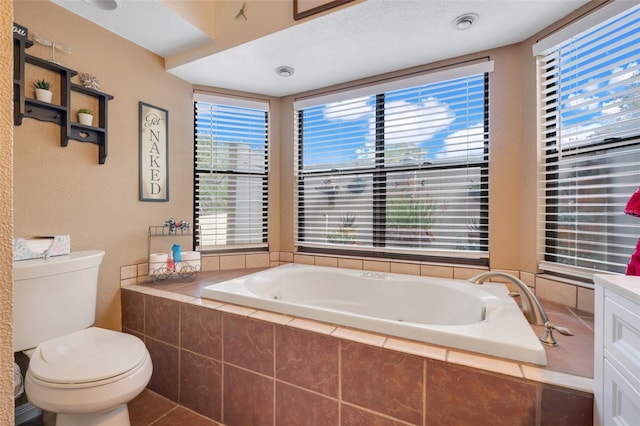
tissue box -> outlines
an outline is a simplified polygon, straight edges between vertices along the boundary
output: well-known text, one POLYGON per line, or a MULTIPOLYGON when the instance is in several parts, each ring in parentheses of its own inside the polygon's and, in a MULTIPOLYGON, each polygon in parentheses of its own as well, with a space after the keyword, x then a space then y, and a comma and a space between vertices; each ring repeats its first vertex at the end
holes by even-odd
POLYGON ((40 236, 24 238, 20 237, 13 238, 13 261, 39 258, 53 256, 66 255, 70 254, 70 239, 69 235, 58 235, 54 236, 40 236))

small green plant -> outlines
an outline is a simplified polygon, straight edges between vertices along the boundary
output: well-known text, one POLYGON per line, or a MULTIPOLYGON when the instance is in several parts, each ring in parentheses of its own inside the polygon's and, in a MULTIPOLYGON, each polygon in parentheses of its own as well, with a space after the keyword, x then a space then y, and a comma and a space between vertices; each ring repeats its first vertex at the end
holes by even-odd
POLYGON ((442 210, 442 206, 437 204, 435 201, 427 197, 396 197, 398 196, 389 199, 387 206, 387 225, 399 227, 414 227, 426 229, 430 229, 434 224, 440 211, 442 210))
POLYGON ((346 213, 342 218, 342 222, 341 227, 344 228, 355 228, 354 224, 356 219, 356 218, 355 214, 350 213, 346 213))
POLYGON ((34 82, 33 83, 34 88, 39 89, 48 90, 52 87, 52 83, 46 80, 42 79, 39 79, 34 82))
POLYGON ((357 234, 356 229, 355 223, 356 219, 356 215, 351 213, 347 213, 341 217, 341 222, 340 226, 337 231, 327 235, 328 242, 336 244, 355 244, 357 234))
POLYGON ((93 115, 93 111, 87 108, 81 108, 76 112, 79 114, 86 114, 93 115))

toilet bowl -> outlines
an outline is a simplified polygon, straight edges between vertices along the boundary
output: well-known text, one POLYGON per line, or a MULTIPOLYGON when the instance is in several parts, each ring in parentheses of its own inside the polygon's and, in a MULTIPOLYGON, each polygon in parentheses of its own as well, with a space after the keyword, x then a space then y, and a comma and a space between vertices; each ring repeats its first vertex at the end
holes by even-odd
POLYGON ((126 404, 143 390, 150 379, 152 371, 152 364, 147 350, 141 340, 130 335, 96 327, 92 327, 40 343, 32 354, 25 380, 25 386, 28 399, 34 405, 44 410, 57 413, 56 425, 116 425, 120 426, 130 424, 126 404))
POLYGON ((105 251, 94 250, 73 252, 69 255, 13 262, 14 313, 14 352, 23 351, 31 358, 24 378, 25 392, 30 403, 47 412, 56 414, 55 425, 60 426, 130 426, 127 404, 146 387, 152 375, 152 361, 144 343, 135 336, 94 326, 98 270, 105 251))

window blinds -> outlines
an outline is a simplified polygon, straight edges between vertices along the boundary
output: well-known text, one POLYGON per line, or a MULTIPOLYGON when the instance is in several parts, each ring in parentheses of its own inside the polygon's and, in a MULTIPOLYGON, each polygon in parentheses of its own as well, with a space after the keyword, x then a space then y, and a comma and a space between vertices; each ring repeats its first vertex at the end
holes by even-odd
MULTIPOLYGON (((375 92, 381 87, 372 87, 368 95, 362 88, 352 97, 331 96, 332 101, 324 103, 307 100, 297 104, 298 146, 298 166, 297 171, 298 199, 297 245, 304 249, 378 252, 383 255, 407 254, 424 256, 480 259, 488 257, 488 73, 475 73, 414 86, 405 86, 395 81, 393 90, 375 92)), ((487 63, 484 69, 489 71, 491 64, 487 63)))
POLYGON ((627 201, 640 184, 640 70, 638 60, 640 56, 640 8, 636 7, 579 34, 538 56, 539 91, 542 144, 544 161, 541 180, 544 211, 541 217, 541 228, 546 230, 540 244, 544 259, 542 269, 590 278, 594 271, 624 272, 640 233, 640 221, 622 213, 627 201))
POLYGON ((200 95, 195 98, 195 136, 194 211, 196 235, 196 247, 200 250, 223 249, 243 249, 255 247, 265 247, 267 242, 267 210, 268 158, 267 154, 268 128, 267 103, 237 101, 233 99, 215 98, 200 95))

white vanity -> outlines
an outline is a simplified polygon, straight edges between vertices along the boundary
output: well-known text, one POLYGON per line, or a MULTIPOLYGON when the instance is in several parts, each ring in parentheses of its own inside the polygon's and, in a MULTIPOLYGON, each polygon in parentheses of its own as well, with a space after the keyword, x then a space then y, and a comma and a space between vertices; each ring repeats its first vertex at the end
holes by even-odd
POLYGON ((640 277, 631 276, 596 274, 594 278, 595 288, 595 355, 594 424, 598 426, 621 425, 640 425, 640 277))

